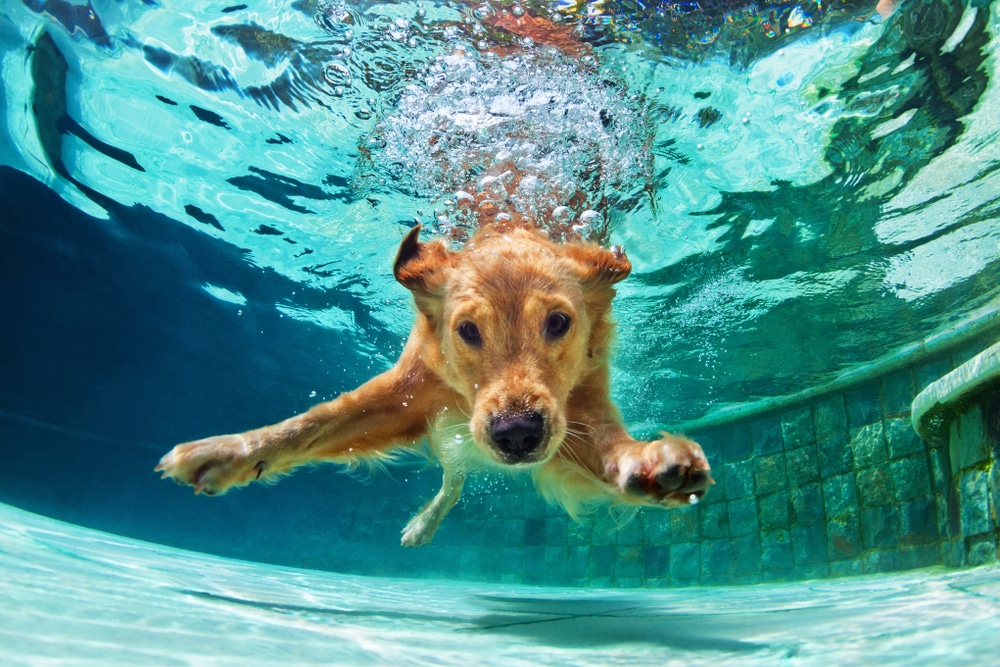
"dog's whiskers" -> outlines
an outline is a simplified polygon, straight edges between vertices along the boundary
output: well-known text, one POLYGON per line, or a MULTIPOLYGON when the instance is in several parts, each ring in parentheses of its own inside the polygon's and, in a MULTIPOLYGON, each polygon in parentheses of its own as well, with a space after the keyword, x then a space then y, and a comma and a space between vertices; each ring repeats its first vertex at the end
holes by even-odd
MULTIPOLYGON (((582 467, 585 467, 582 459, 575 449, 571 447, 561 448, 561 454, 573 462, 578 464, 582 467)), ((579 443, 585 446, 589 446, 590 444, 586 439, 575 433, 568 430, 566 432, 565 441, 572 443, 579 443)))
POLYGON ((584 427, 586 429, 591 433, 596 434, 597 432, 597 428, 585 422, 570 420, 572 421, 567 421, 567 425, 571 425, 584 427))

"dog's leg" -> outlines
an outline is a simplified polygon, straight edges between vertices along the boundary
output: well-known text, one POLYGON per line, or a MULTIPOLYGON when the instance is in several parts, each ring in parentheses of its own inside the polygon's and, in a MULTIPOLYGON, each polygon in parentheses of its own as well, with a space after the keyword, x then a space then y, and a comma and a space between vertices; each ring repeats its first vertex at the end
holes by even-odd
POLYGON ((445 466, 443 476, 442 487, 433 499, 416 515, 410 520, 403 530, 401 542, 402 546, 418 546, 428 543, 432 538, 448 512, 453 508, 461 495, 465 477, 464 472, 445 466))
POLYGON ((323 460, 349 460, 375 454, 393 447, 415 445, 428 430, 428 421, 447 401, 447 392, 440 381, 423 367, 418 351, 407 348, 396 367, 332 401, 315 406, 307 412, 274 425, 239 434, 218 436, 178 445, 162 458, 156 470, 178 483, 193 486, 197 494, 218 495, 232 488, 278 476, 306 463, 323 460))

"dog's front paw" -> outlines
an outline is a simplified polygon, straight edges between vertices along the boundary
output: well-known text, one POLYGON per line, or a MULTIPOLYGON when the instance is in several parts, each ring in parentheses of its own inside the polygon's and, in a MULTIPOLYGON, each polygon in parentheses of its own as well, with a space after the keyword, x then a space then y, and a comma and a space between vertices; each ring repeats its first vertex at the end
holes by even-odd
POLYGON ((665 434, 662 439, 648 443, 638 442, 618 448, 607 461, 605 467, 606 479, 624 493, 642 497, 652 503, 672 507, 697 502, 714 482, 710 475, 710 467, 700 446, 691 440, 665 434))
POLYGON ((266 460, 256 461, 249 458, 244 435, 223 435, 177 445, 161 459, 155 470, 162 473, 161 478, 170 478, 178 484, 193 486, 196 493, 203 493, 210 496, 223 494, 231 488, 245 485, 259 478, 266 469, 266 460))

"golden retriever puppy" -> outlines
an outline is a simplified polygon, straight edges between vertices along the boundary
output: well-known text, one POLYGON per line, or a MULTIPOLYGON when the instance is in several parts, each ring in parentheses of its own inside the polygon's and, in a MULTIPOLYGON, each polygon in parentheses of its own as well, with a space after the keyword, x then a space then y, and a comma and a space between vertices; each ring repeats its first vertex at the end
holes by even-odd
POLYGON ((712 482, 706 457, 695 442, 668 434, 653 442, 638 442, 629 435, 609 394, 609 356, 614 326, 610 316, 615 284, 627 276, 632 268, 622 248, 605 249, 594 244, 555 244, 537 229, 512 223, 495 223, 479 230, 460 251, 450 251, 443 240, 420 243, 418 225, 403 240, 394 265, 395 278, 412 292, 418 312, 410 337, 395 367, 350 392, 277 424, 239 434, 218 436, 179 445, 163 457, 156 470, 200 494, 217 495, 254 481, 273 479, 301 465, 321 461, 354 462, 399 448, 418 448, 425 437, 444 470, 441 492, 403 529, 402 543, 410 547, 427 543, 460 496, 466 474, 477 469, 530 470, 539 491, 575 517, 584 505, 603 502, 671 507, 697 502, 712 482))

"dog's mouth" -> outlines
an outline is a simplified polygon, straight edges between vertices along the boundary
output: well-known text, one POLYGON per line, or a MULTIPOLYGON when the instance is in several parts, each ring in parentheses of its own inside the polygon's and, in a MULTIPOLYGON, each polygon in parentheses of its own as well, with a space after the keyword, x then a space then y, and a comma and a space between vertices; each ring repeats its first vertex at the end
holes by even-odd
POLYGON ((488 435, 489 443, 501 462, 510 465, 520 465, 536 463, 547 458, 547 447, 550 437, 550 431, 545 415, 535 410, 495 413, 488 421, 488 435))

